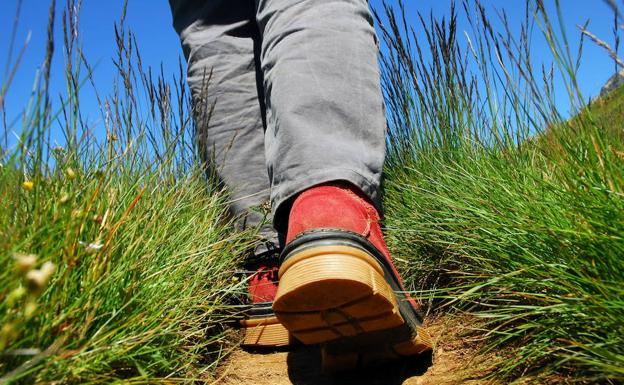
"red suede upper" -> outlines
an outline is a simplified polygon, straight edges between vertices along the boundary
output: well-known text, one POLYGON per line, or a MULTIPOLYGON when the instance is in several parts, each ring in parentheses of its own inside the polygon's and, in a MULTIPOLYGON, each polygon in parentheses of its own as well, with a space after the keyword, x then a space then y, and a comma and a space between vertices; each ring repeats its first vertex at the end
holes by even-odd
POLYGON ((272 302, 274 299, 277 292, 278 284, 278 262, 268 261, 258 266, 254 267, 255 271, 250 278, 248 282, 248 287, 250 298, 252 303, 272 302))
POLYGON ((379 224, 380 216, 377 210, 366 195, 359 190, 346 183, 333 183, 317 186, 309 189, 300 194, 294 201, 290 212, 286 243, 290 242, 293 238, 305 231, 314 229, 329 228, 346 230, 357 233, 368 239, 385 257, 402 286, 403 286, 400 276, 392 261, 379 224))

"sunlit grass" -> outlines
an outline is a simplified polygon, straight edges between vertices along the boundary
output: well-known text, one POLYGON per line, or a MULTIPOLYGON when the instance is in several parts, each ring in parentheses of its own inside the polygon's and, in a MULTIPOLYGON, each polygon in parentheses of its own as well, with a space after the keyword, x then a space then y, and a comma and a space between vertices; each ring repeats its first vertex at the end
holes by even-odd
POLYGON ((422 28, 430 32, 427 41, 416 41, 408 26, 403 26, 400 13, 390 14, 384 38, 390 48, 383 58, 384 83, 391 117, 390 153, 386 175, 387 228, 396 254, 409 261, 402 266, 424 298, 434 298, 433 304, 445 310, 468 311, 487 321, 484 333, 490 347, 509 357, 493 373, 509 381, 525 376, 558 372, 570 377, 570 381, 620 381, 624 379, 624 166, 622 128, 624 89, 586 108, 580 105, 572 59, 561 47, 566 37, 557 31, 560 20, 548 16, 531 2, 519 36, 503 31, 493 31, 486 10, 467 2, 472 29, 468 35, 469 44, 460 42, 454 16, 445 24, 423 18, 422 28), (558 114, 551 95, 552 77, 530 67, 531 30, 536 23, 550 40, 557 68, 569 87, 572 107, 577 106, 579 115, 568 121, 558 114), (433 62, 423 60, 419 50, 433 53, 433 62))
MULTIPOLYGON (((49 44, 32 98, 25 107, 18 143, 2 150, 0 182, 0 383, 157 383, 190 382, 194 379, 209 380, 219 360, 236 340, 226 343, 226 328, 232 321, 234 298, 242 293, 244 283, 232 280, 232 272, 250 243, 250 234, 233 233, 227 214, 226 196, 207 179, 194 149, 190 104, 180 74, 171 80, 152 78, 151 72, 141 66, 132 35, 121 23, 116 30, 119 53, 115 60, 119 72, 113 95, 98 95, 103 114, 97 133, 90 122, 84 120, 80 105, 85 88, 94 86, 89 65, 83 55, 72 12, 77 9, 72 2, 62 16, 65 48, 59 51, 65 55, 67 92, 54 102, 48 92, 48 73, 53 44, 49 44), (67 139, 64 147, 51 146, 48 138, 54 129, 67 139)), ((50 12, 49 36, 54 28, 55 14, 50 12)))

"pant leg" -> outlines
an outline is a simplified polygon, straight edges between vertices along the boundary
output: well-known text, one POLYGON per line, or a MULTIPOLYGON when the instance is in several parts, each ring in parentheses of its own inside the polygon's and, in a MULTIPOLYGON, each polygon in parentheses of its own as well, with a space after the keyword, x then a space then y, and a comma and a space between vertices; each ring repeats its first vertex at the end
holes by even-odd
POLYGON ((231 201, 230 211, 238 218, 238 227, 243 228, 261 225, 261 236, 274 245, 278 244, 277 235, 271 224, 271 214, 260 206, 269 202, 269 181, 264 153, 264 131, 262 105, 258 88, 263 86, 256 81, 258 74, 254 51, 259 45, 259 36, 254 17, 254 5, 252 0, 170 0, 175 29, 179 33, 184 53, 188 63, 188 83, 193 97, 194 115, 202 158, 215 171, 230 193, 231 201))
POLYGON ((320 183, 336 180, 345 180, 358 187, 379 205, 379 187, 385 153, 385 140, 386 122, 380 85, 380 76, 377 58, 378 48, 372 18, 366 0, 255 0, 258 24, 262 38, 261 64, 264 76, 265 99, 267 103, 267 131, 265 137, 266 154, 272 187, 272 198, 278 226, 290 198, 307 188, 320 183))

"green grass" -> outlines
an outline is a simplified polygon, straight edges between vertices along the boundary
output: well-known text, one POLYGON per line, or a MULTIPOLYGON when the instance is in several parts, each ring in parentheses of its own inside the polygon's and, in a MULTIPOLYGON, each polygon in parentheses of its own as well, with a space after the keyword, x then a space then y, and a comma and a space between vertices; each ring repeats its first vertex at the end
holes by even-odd
MULTIPOLYGON (((535 92, 548 81, 536 76, 521 57, 530 55, 528 40, 505 34, 490 34, 487 14, 477 11, 473 19, 472 49, 461 45, 457 39, 454 20, 446 24, 423 22, 432 34, 427 42, 416 42, 398 18, 390 17, 384 38, 391 48, 384 58, 384 79, 392 120, 389 157, 385 183, 386 223, 394 252, 408 262, 402 264, 414 287, 443 311, 469 311, 486 322, 480 333, 488 340, 488 349, 500 349, 505 359, 493 369, 493 375, 509 382, 523 377, 554 374, 567 376, 569 382, 614 383, 624 380, 624 147, 621 129, 624 88, 597 102, 568 121, 556 113, 553 99, 545 92, 535 92), (434 54, 433 63, 422 60, 415 45, 434 54), (479 62, 477 70, 466 67, 466 57, 479 62), (481 94, 474 84, 482 85, 488 91, 481 94), (505 51, 505 45, 523 49, 505 51), (494 51, 502 60, 490 60, 494 51)), ((581 99, 575 86, 574 60, 561 54, 559 46, 566 37, 555 33, 557 22, 538 10, 524 21, 525 32, 538 20, 545 35, 552 37, 553 56, 561 55, 559 68, 571 90, 572 104, 581 99)))
POLYGON ((624 142, 624 134, 621 129, 621 123, 624 119, 624 88, 620 87, 604 97, 595 101, 588 107, 588 111, 586 113, 596 117, 596 118, 600 123, 600 128, 608 130, 610 134, 615 136, 624 142))
POLYGON ((212 363, 205 359, 219 355, 221 332, 220 325, 231 300, 231 273, 236 256, 241 253, 241 243, 220 220, 224 205, 222 197, 205 193, 205 180, 195 172, 173 184, 151 175, 96 176, 77 171, 75 179, 69 178, 66 170, 44 178, 33 178, 34 186, 31 191, 20 186, 21 176, 4 169, 0 176, 0 198, 10 204, 0 212, 0 224, 4 230, 0 245, 0 286, 2 290, 0 349, 3 353, 0 368, 7 378, 15 379, 24 378, 24 382, 99 383, 120 379, 136 383, 164 376, 201 378, 212 363), (51 262, 55 268, 47 280, 32 274, 51 262), (25 255, 36 256, 31 266, 25 255))
MULTIPOLYGON (((0 373, 0 383, 40 383, 73 384, 106 383, 189 383, 195 380, 210 381, 216 365, 236 341, 228 341, 227 329, 238 311, 234 299, 243 292, 244 282, 235 282, 231 275, 243 252, 250 246, 253 234, 233 232, 227 213, 226 195, 207 180, 193 146, 189 102, 182 81, 152 78, 150 70, 142 67, 130 33, 122 26, 117 28, 118 55, 115 60, 119 73, 113 95, 98 95, 103 111, 101 128, 107 133, 98 137, 81 113, 80 100, 92 82, 91 69, 71 28, 73 3, 61 18, 64 23, 67 90, 60 103, 51 103, 48 91, 48 67, 44 66, 33 90, 33 97, 25 106, 19 141, 22 145, 2 148, 0 175, 0 373), (51 147, 49 136, 53 129, 67 137, 64 147, 51 147)), ((51 43, 42 62, 51 63, 51 43)), ((3 84, 1 97, 7 96, 8 83, 3 84)), ((51 12, 49 32, 56 17, 51 12)), ((4 126, 4 134, 10 136, 10 129, 4 126)))

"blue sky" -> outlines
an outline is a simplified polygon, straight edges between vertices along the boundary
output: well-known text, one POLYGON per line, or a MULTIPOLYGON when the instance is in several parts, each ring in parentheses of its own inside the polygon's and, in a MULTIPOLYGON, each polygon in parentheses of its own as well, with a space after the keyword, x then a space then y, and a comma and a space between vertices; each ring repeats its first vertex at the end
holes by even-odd
MULTIPOLYGON (((157 68, 162 64, 165 73, 177 73, 179 59, 182 55, 177 35, 172 28, 168 0, 129 0, 127 25, 134 31, 142 54, 143 62, 157 68)), ((45 47, 48 2, 44 0, 23 0, 16 38, 16 48, 20 48, 30 33, 30 42, 7 95, 6 103, 7 121, 12 123, 19 114, 29 97, 35 73, 42 61, 45 47)), ((123 4, 123 0, 84 0, 80 17, 80 31, 86 55, 92 64, 97 63, 95 79, 100 94, 107 94, 110 90, 115 71, 111 58, 115 50, 113 25, 119 18, 123 4)), ((578 31, 576 26, 590 19, 590 29, 593 33, 611 43, 613 39, 613 14, 602 0, 564 0, 563 5, 566 28, 576 46, 578 39, 578 31)), ((601 87, 614 71, 613 63, 601 49, 590 43, 585 48, 584 61, 580 71, 580 86, 585 98, 597 95, 601 87)), ((4 84, 7 78, 5 69, 9 48, 10 36, 18 0, 1 0, 0 8, 0 83, 4 84)), ((59 18, 64 1, 58 1, 57 8, 56 53, 53 64, 52 81, 52 97, 64 91, 63 72, 62 43, 59 18)), ((407 8, 411 21, 416 22, 416 12, 431 13, 438 17, 449 15, 450 1, 440 0, 406 0, 407 8)), ((494 9, 504 9, 513 21, 520 23, 524 10, 524 0, 482 0, 483 4, 494 14, 494 9)), ((87 93, 82 98, 83 110, 94 125, 101 119, 99 109, 93 97, 87 93)), ((548 48, 542 38, 533 40, 535 58, 550 63, 548 48)), ((460 31, 468 28, 464 20, 460 18, 460 31)), ((382 0, 370 0, 371 6, 378 7, 382 0)), ((19 124, 15 124, 11 129, 19 131, 19 124)), ((544 0, 552 5, 553 0, 544 0)), ((388 0, 392 4, 397 0, 388 0)))

